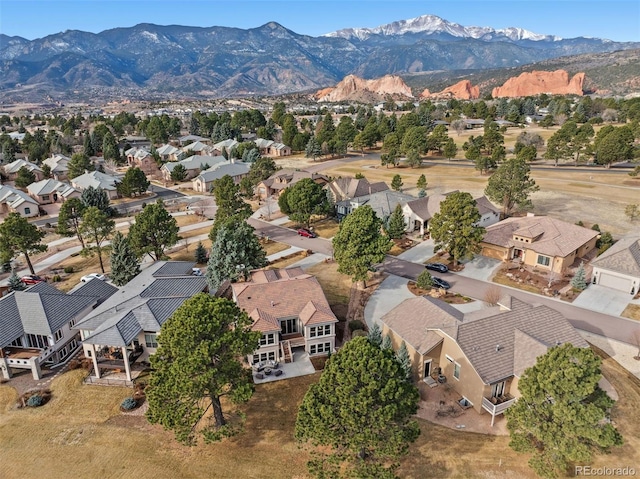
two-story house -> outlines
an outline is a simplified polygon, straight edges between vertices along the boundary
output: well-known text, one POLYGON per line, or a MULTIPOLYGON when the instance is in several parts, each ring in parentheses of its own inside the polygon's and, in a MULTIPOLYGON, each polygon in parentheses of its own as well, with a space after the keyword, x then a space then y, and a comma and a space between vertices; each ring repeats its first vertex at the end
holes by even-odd
POLYGON ((332 312, 320 285, 315 277, 305 273, 299 268, 276 270, 258 270, 251 273, 251 279, 246 282, 232 284, 233 299, 242 310, 246 311, 254 321, 252 329, 262 333, 259 348, 247 358, 251 364, 268 360, 290 362, 294 360, 294 350, 302 349, 310 356, 325 355, 335 350, 335 327, 338 320, 332 312))

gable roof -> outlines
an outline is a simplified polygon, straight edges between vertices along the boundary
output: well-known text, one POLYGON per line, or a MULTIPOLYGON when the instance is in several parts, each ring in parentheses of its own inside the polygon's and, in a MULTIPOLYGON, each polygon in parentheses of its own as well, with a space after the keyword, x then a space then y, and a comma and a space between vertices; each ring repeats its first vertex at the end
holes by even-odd
POLYGON ((41 282, 23 291, 15 291, 0 299, 0 347, 3 347, 25 334, 51 335, 91 305, 95 305, 113 295, 118 289, 113 286, 109 285, 102 281, 97 281, 103 284, 96 288, 83 288, 71 293, 63 293, 47 283, 41 282))
POLYGON ((563 257, 567 256, 597 236, 599 232, 546 216, 510 217, 498 223, 487 227, 483 242, 504 247, 510 247, 515 246, 524 247, 545 255, 563 257), (532 241, 526 242, 513 240, 514 235, 525 237, 532 241))
POLYGON ((591 265, 601 268, 634 276, 640 277, 640 236, 633 236, 631 237, 623 238, 619 240, 593 261, 591 261, 591 265))
POLYGON ((18 159, 6 165, 3 167, 6 174, 11 174, 16 173, 23 167, 27 168, 28 171, 37 171, 42 173, 42 169, 35 164, 30 162, 23 159, 18 159))
POLYGON ((181 151, 181 150, 169 144, 166 144, 156 149, 157 153, 161 155, 170 155, 175 154, 181 151))
POLYGON ((382 317, 382 321, 408 344, 423 355, 438 344, 438 337, 449 336, 457 343, 471 364, 485 384, 491 384, 521 373, 535 363, 537 357, 546 352, 549 347, 569 342, 578 347, 588 347, 587 343, 561 313, 547 306, 530 304, 508 296, 501 299, 499 306, 463 314, 443 301, 427 297, 409 298, 382 317))
MULTIPOLYGON (((73 329, 91 331, 83 341, 87 344, 117 346, 128 346, 142 331, 159 332, 162 325, 182 303, 199 292, 207 291, 206 277, 192 275, 193 262, 167 261, 158 261, 145 269, 128 283, 121 290, 99 306, 89 315, 75 325, 73 329)), ((88 284, 96 282, 92 280, 88 284)))
POLYGON ((357 179, 353 177, 342 177, 334 180, 327 186, 333 194, 336 202, 363 196, 383 191, 390 190, 387 184, 383 182, 370 183, 366 178, 357 179))
MULTIPOLYGON (((432 218, 434 214, 439 213, 441 203, 456 190, 442 194, 434 194, 408 202, 407 206, 409 209, 415 216, 423 221, 426 221, 432 218)), ((475 199, 475 203, 481 216, 489 212, 497 213, 499 211, 485 196, 481 196, 475 199)))
POLYGON ((86 189, 90 187, 96 188, 100 188, 104 190, 115 191, 117 188, 118 179, 116 177, 97 171, 90 171, 76 177, 71 180, 73 186, 82 190, 86 189))
POLYGON ((194 180, 199 180, 207 183, 223 177, 223 176, 228 175, 232 177, 244 175, 248 174, 251 166, 247 163, 227 161, 223 163, 219 163, 200 173, 194 180))
POLYGON ((331 310, 320 285, 314 276, 304 273, 299 267, 279 270, 260 270, 252 272, 250 281, 232 284, 233 298, 240 308, 248 312, 254 321, 252 329, 264 332, 280 330, 279 319, 297 317, 306 325, 337 322, 337 319, 331 310))
POLYGON ((60 154, 56 154, 44 160, 43 159, 43 164, 49 166, 51 170, 51 172, 56 173, 62 173, 68 171, 68 165, 70 158, 64 155, 60 154))
POLYGON ((192 170, 202 170, 202 167, 208 165, 211 167, 223 162, 227 162, 226 158, 222 156, 194 155, 177 162, 167 162, 160 168, 171 173, 177 164, 181 164, 187 171, 192 170))
POLYGON ((221 152, 223 148, 226 148, 228 152, 229 151, 233 148, 238 146, 239 142, 234 139, 228 139, 217 143, 213 145, 213 148, 221 152))
POLYGON ((14 209, 24 203, 30 203, 34 205, 38 205, 37 201, 21 190, 15 189, 5 185, 0 185, 0 204, 5 204, 14 209))
POLYGON ((53 179, 45 179, 38 182, 34 182, 27 186, 27 189, 30 194, 38 196, 50 194, 57 191, 61 196, 66 197, 78 191, 69 184, 53 179))
POLYGON ((389 190, 384 191, 342 201, 336 203, 336 205, 342 205, 353 208, 356 208, 360 206, 367 205, 371 207, 379 218, 384 219, 390 215, 398 204, 403 205, 415 199, 413 196, 400 192, 389 190))

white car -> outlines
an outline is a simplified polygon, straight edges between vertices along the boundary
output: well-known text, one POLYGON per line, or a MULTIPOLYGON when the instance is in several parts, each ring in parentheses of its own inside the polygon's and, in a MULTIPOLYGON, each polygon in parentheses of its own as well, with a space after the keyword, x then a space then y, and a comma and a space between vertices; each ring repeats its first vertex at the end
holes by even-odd
POLYGON ((95 273, 91 273, 87 275, 86 275, 81 278, 81 282, 86 282, 92 279, 98 279, 104 281, 108 278, 103 274, 95 273))

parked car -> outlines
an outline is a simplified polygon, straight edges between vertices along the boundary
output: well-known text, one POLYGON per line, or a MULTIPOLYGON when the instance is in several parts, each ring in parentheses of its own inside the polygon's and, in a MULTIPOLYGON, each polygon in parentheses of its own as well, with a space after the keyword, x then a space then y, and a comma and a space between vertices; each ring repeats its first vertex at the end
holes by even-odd
POLYGON ((310 230, 305 228, 301 228, 297 230, 297 234, 304 237, 312 238, 316 238, 317 236, 317 234, 310 230))
POLYGON ((432 277, 433 285, 434 287, 447 290, 450 289, 451 285, 446 281, 438 277, 432 277))
POLYGON ((449 268, 445 265, 441 263, 426 263, 425 265, 426 269, 437 271, 443 273, 447 273, 449 268))
POLYGON ((200 268, 196 267, 193 267, 192 270, 192 275, 195 276, 202 276, 203 274, 200 268))
POLYGON ((104 281, 106 280, 106 276, 103 274, 95 273, 91 273, 87 275, 86 275, 81 278, 81 282, 86 282, 92 279, 98 279, 104 281))
POLYGON ((21 280, 25 285, 32 285, 36 284, 40 282, 44 282, 47 281, 43 278, 39 276, 35 275, 29 275, 22 277, 21 280))

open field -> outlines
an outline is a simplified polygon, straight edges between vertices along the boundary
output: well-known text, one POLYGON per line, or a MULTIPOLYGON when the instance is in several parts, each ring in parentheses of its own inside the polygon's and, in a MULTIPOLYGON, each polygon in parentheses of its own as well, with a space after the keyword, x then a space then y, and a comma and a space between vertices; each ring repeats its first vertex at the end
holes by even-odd
MULTIPOLYGON (((0 384, 0 457, 3 479, 38 477, 46 470, 47 477, 65 477, 71 469, 75 478, 140 478, 145 479, 206 478, 308 478, 305 464, 309 457, 307 452, 298 448, 293 439, 293 434, 297 408, 309 386, 317 380, 319 374, 259 385, 252 400, 242 408, 247 416, 245 431, 225 442, 187 448, 176 443, 172 434, 147 423, 144 417, 119 413, 119 403, 132 392, 124 388, 81 385, 83 370, 75 370, 62 375, 52 382, 53 398, 48 404, 38 409, 12 409, 18 397, 13 388, 0 384)), ((405 478, 536 478, 527 465, 527 456, 514 453, 508 446, 508 437, 483 435, 448 429, 420 419, 421 435, 402 461, 399 476, 405 478)), ((606 455, 596 456, 593 466, 622 467, 640 465, 640 424, 635 420, 640 402, 640 381, 625 371, 613 360, 604 356, 603 373, 621 395, 613 410, 613 420, 624 436, 625 444, 606 455)))

